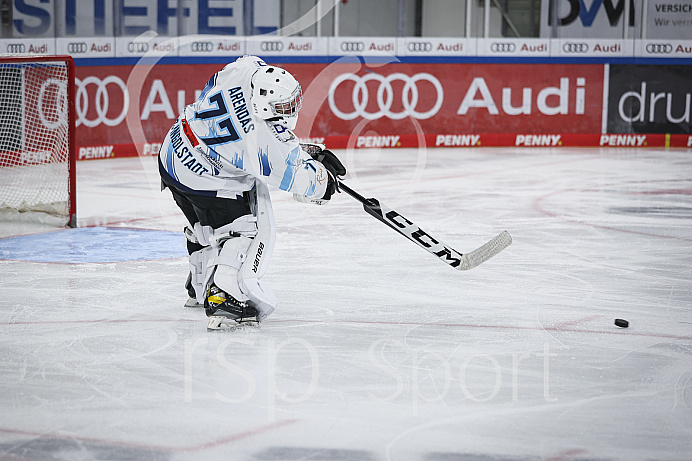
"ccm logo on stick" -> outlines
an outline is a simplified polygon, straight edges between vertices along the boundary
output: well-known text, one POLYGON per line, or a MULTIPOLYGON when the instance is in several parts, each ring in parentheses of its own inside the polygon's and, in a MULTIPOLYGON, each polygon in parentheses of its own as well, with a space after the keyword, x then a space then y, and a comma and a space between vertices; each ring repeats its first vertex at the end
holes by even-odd
POLYGON ((446 262, 453 267, 460 266, 462 255, 450 248, 446 247, 410 221, 393 210, 390 210, 384 215, 389 222, 393 223, 393 227, 426 249, 430 249, 432 253, 441 258, 446 262))

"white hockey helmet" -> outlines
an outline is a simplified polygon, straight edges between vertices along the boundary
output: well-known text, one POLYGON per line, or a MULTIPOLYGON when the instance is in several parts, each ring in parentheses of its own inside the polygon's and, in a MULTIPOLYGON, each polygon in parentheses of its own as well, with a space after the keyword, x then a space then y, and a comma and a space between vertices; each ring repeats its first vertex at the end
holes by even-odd
POLYGON ((274 119, 291 130, 295 129, 299 112, 302 106, 302 91, 299 82, 287 71, 278 67, 270 66, 263 66, 252 76, 252 106, 256 116, 265 120, 274 119))

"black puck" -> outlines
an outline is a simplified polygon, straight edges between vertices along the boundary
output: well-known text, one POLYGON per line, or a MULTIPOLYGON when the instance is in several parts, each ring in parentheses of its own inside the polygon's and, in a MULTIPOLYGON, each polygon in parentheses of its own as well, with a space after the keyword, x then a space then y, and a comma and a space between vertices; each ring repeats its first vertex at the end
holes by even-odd
POLYGON ((622 319, 615 319, 614 323, 615 323, 616 326, 624 328, 628 328, 629 324, 630 323, 626 320, 622 319))

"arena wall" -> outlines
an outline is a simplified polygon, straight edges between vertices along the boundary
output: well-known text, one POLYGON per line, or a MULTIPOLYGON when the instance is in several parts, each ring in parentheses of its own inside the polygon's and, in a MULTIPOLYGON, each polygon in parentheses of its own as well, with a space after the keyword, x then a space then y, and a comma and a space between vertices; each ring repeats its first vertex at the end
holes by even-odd
POLYGON ((108 38, 0 40, 0 51, 74 55, 77 68, 77 160, 156 154, 161 140, 184 106, 193 102, 211 75, 242 54, 255 54, 292 72, 303 85, 304 103, 296 133, 301 139, 323 142, 332 148, 461 147, 489 146, 544 147, 569 146, 614 147, 669 147, 692 148, 690 121, 692 86, 692 42, 655 40, 388 38, 258 38, 193 36, 170 38, 108 38))

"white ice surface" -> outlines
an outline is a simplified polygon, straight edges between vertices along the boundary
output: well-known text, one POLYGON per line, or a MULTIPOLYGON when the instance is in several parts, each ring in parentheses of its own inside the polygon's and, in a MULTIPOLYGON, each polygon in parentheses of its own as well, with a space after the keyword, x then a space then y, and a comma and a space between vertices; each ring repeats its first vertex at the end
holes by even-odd
MULTIPOLYGON (((570 460, 692 460, 692 150, 503 149, 483 148, 338 152, 349 168, 348 185, 365 195, 375 197, 462 253, 476 248, 504 229, 514 237, 513 246, 467 273, 454 270, 366 214, 359 203, 342 193, 325 208, 300 204, 281 191, 272 191, 278 231, 276 247, 266 279, 281 301, 259 332, 208 333, 204 311, 184 308, 187 258, 111 263, 62 264, 0 259, 0 460, 423 460, 427 461, 570 460), (628 319, 631 328, 621 330, 612 323, 615 318, 628 319)), ((78 219, 80 225, 181 231, 185 221, 167 192, 159 191, 155 158, 78 162, 78 219)), ((41 231, 37 226, 1 225, 1 237, 41 231)))

